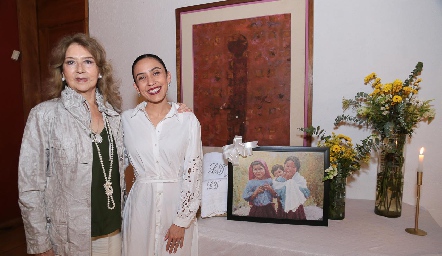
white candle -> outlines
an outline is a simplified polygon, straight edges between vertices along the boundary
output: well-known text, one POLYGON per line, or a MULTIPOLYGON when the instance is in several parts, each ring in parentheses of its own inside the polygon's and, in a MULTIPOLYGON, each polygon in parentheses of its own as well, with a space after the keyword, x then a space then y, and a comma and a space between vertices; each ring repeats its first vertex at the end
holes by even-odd
POLYGON ((418 171, 419 172, 423 172, 423 168, 424 154, 423 156, 424 151, 424 147, 423 146, 420 150, 419 158, 418 171))

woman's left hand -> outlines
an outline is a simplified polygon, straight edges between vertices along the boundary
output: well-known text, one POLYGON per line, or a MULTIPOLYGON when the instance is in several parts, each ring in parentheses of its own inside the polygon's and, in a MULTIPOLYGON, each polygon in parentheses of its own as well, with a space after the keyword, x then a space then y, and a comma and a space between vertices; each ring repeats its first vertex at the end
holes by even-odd
POLYGON ((185 228, 172 224, 167 233, 164 239, 165 242, 166 240, 166 250, 170 253, 176 253, 177 249, 183 247, 185 228))
POLYGON ((179 107, 178 109, 178 113, 191 112, 192 112, 192 108, 191 110, 186 104, 182 103, 178 103, 179 107))

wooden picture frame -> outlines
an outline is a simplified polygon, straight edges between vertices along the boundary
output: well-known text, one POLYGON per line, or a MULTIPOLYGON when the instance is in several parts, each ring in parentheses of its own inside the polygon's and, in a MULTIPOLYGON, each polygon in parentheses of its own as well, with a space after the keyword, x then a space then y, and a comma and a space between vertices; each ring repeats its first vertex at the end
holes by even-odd
POLYGON ((176 9, 177 45, 177 99, 193 109, 202 126, 203 146, 221 147, 231 142, 235 135, 241 136, 247 141, 259 140, 260 145, 309 146, 310 142, 297 128, 311 126, 312 97, 313 25, 313 0, 275 0, 271 1, 243 0, 233 0, 186 7, 176 9), (248 28, 263 25, 261 30, 252 30, 248 28), (234 51, 229 47, 235 42, 234 51), (237 50, 245 45, 244 49, 237 50))
POLYGON ((287 224, 321 226, 328 226, 329 185, 329 181, 323 181, 325 169, 329 168, 329 148, 325 147, 259 147, 254 149, 252 156, 240 157, 239 164, 234 166, 229 162, 227 211, 227 219, 231 220, 287 224))

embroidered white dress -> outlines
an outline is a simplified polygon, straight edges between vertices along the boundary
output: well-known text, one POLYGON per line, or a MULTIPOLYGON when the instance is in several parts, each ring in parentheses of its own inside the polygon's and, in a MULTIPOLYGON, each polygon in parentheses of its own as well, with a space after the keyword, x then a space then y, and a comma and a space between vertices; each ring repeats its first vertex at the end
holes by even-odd
POLYGON ((185 228, 184 246, 177 251, 176 255, 197 255, 197 231, 196 214, 199 208, 201 199, 202 165, 202 148, 199 122, 193 113, 177 113, 178 105, 171 102, 172 107, 166 117, 155 126, 150 121, 145 111, 146 102, 142 102, 136 108, 124 112, 122 116, 124 135, 124 142, 129 160, 134 168, 136 179, 126 201, 123 213, 123 255, 131 256, 154 255, 170 255, 166 250, 165 235, 172 224, 185 228))

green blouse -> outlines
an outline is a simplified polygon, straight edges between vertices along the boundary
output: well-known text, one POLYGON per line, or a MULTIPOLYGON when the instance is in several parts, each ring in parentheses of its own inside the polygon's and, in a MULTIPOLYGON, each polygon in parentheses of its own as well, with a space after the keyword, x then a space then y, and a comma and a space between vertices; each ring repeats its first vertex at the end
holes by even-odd
MULTIPOLYGON (((113 191, 113 197, 115 204, 115 208, 112 210, 108 209, 108 199, 104 188, 105 180, 97 149, 95 143, 92 141, 93 153, 92 178, 91 195, 91 236, 93 237, 105 235, 113 232, 116 230, 121 228, 121 197, 120 180, 118 158, 115 142, 113 148, 114 150, 113 155, 111 180, 113 191)), ((109 175, 110 159, 109 141, 107 132, 104 128, 100 134, 102 138, 102 142, 98 143, 107 177, 109 175)), ((113 206, 111 202, 109 206, 113 206)))

